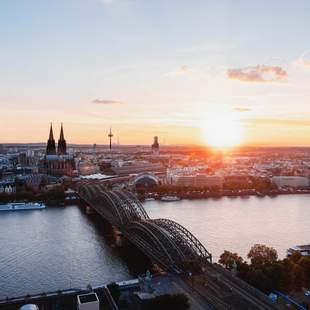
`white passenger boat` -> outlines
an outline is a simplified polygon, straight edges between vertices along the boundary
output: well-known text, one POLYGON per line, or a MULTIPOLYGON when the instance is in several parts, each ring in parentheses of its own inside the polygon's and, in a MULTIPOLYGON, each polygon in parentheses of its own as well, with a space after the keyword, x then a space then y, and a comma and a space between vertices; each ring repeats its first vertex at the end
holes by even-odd
POLYGON ((0 211, 14 211, 27 210, 44 209, 45 207, 46 206, 42 203, 35 203, 31 202, 27 203, 21 202, 23 203, 14 203, 14 202, 12 203, 5 204, 1 205, 0 203, 0 211))
POLYGON ((310 256, 310 244, 308 245, 300 245, 294 246, 288 249, 287 252, 287 256, 291 256, 294 252, 298 252, 303 256, 310 256))
POLYGON ((178 201, 181 199, 177 196, 163 196, 162 198, 161 196, 161 201, 169 202, 178 201))
POLYGON ((145 201, 155 201, 155 198, 149 197, 150 198, 145 198, 145 201))

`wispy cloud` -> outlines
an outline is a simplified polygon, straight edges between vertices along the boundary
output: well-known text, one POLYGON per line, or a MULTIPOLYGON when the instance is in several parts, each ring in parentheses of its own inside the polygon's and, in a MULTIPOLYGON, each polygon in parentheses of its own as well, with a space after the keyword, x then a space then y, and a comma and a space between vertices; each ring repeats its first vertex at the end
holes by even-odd
POLYGON ((310 67, 310 49, 303 52, 303 53, 299 58, 297 62, 299 64, 305 66, 310 67))
POLYGON ((178 68, 176 70, 172 71, 169 72, 164 74, 165 77, 174 77, 183 76, 187 75, 191 73, 191 71, 188 65, 184 64, 182 65, 178 68))
POLYGON ((243 68, 228 69, 227 72, 228 77, 231 79, 247 82, 277 82, 284 81, 288 75, 286 71, 282 68, 278 66, 256 65, 258 66, 250 66, 243 68))
POLYGON ((246 112, 251 111, 251 109, 247 107, 235 107, 233 110, 233 111, 238 112, 246 112))
POLYGON ((172 71, 168 72, 163 75, 163 77, 170 78, 181 78, 185 77, 191 79, 204 79, 208 77, 208 73, 200 69, 198 70, 187 65, 188 64, 184 64, 172 71))
POLYGON ((121 101, 106 99, 96 99, 91 102, 95 104, 108 105, 115 104, 119 104, 123 103, 121 101))
POLYGON ((271 118, 256 118, 252 119, 248 119, 244 121, 247 123, 257 125, 270 126, 268 125, 273 126, 277 125, 280 126, 310 126, 310 119, 289 119, 271 118))

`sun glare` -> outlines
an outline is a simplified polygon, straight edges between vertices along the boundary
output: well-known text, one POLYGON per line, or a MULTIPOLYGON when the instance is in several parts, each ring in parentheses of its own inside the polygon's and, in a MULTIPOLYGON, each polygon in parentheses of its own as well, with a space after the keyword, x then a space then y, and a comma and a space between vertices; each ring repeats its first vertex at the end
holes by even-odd
POLYGON ((207 144, 215 148, 227 148, 234 147, 239 145, 243 142, 244 136, 244 128, 239 120, 235 118, 232 114, 218 114, 211 118, 205 119, 201 126, 202 131, 206 144, 207 144))

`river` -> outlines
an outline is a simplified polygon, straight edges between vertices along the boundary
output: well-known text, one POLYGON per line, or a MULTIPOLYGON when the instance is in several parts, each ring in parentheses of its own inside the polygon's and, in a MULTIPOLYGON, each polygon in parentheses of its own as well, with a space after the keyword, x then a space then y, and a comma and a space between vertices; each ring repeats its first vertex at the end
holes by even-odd
POLYGON ((101 222, 87 215, 77 206, 70 206, 63 208, 47 208, 43 210, 11 212, 0 212, 0 297, 11 296, 17 296, 69 288, 85 288, 88 284, 95 285, 100 285, 115 281, 132 278, 129 268, 126 263, 119 255, 118 250, 110 245, 101 226, 101 222))
MULTIPOLYGON (((113 247, 103 223, 99 216, 88 216, 78 206, 70 206, 63 208, 47 208, 43 210, 12 212, 0 212, 0 298, 37 293, 73 287, 85 287, 89 284, 96 285, 132 278, 136 275, 128 261, 120 254, 120 250, 113 247)), ((310 244, 310 195, 281 195, 273 198, 269 197, 227 198, 199 200, 186 200, 175 202, 150 201, 143 203, 151 218, 169 218, 178 222, 191 231, 205 246, 212 254, 215 262, 224 250, 234 251, 245 257, 252 245, 256 243, 262 243, 276 248, 281 258, 285 256, 286 249, 293 245, 300 244, 310 244)))
POLYGON ((310 194, 305 195, 280 195, 276 197, 260 197, 252 196, 240 198, 240 197, 233 198, 223 197, 219 199, 193 200, 185 200, 174 202, 148 201, 144 205, 151 218, 169 218, 181 224, 195 235, 212 254, 215 262, 224 250, 236 252, 245 258, 252 245, 259 243, 274 247, 278 252, 279 257, 282 258, 286 256, 286 249, 294 245, 301 244, 310 244, 310 194))

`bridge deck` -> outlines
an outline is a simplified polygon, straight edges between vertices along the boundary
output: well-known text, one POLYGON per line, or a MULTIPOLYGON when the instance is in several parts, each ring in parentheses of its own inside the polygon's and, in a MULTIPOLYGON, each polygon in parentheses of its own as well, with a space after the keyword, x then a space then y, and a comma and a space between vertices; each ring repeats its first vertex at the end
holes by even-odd
POLYGON ((203 297, 207 298, 209 303, 213 305, 216 309, 260 309, 265 310, 276 309, 274 305, 268 300, 267 296, 247 284, 238 278, 234 278, 231 274, 219 265, 212 264, 212 256, 196 237, 191 234, 188 230, 176 222, 166 219, 150 219, 141 203, 132 193, 123 191, 107 191, 104 186, 99 184, 84 184, 79 187, 78 191, 81 198, 85 201, 110 223, 118 228, 128 240, 134 244, 152 260, 165 269, 177 273, 188 274, 189 271, 200 274, 201 279, 205 279, 200 283, 196 283, 192 288, 203 297))

